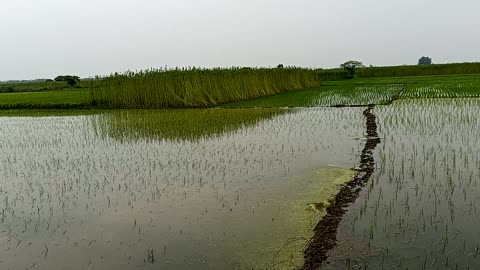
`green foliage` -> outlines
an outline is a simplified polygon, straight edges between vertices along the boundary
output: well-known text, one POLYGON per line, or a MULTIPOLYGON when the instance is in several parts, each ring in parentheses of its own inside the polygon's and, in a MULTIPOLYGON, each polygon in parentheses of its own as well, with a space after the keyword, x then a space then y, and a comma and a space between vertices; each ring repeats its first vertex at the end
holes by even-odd
POLYGON ((344 69, 348 74, 348 78, 353 78, 358 68, 364 67, 364 66, 361 62, 353 60, 350 60, 340 65, 340 67, 344 69))
POLYGON ((74 87, 80 80, 81 79, 77 76, 67 75, 60 75, 62 76, 57 76, 54 80, 58 82, 61 81, 65 81, 69 87, 74 87))
MULTIPOLYGON (((367 78, 390 77, 419 76, 442 75, 472 74, 480 74, 480 63, 454 63, 452 64, 443 64, 421 65, 390 66, 382 67, 367 67, 358 69, 355 75, 358 78, 367 78)), ((318 70, 320 79, 325 80, 343 80, 348 73, 339 69, 326 69, 324 70, 318 70)))
POLYGON ((150 70, 111 75, 98 82, 92 82, 92 89, 89 101, 90 105, 112 108, 164 108, 207 107, 229 102, 237 101, 275 94, 288 91, 298 90, 317 86, 321 83, 316 72, 309 69, 287 67, 270 69, 264 68, 254 68, 206 69, 192 68, 168 70, 150 70))
POLYGON ((432 59, 430 57, 426 57, 424 56, 420 58, 418 62, 419 65, 428 65, 432 64, 432 59))
MULTIPOLYGON (((20 82, 14 82, 0 83, 0 93, 15 92, 30 92, 51 91, 62 90, 66 88, 65 81, 58 81, 48 80, 50 81, 45 80, 40 82, 38 81, 20 82)), ((85 81, 79 81, 75 87, 79 87, 84 88, 90 83, 85 81)))
POLYGON ((339 68, 334 68, 336 69, 321 69, 317 70, 318 74, 319 77, 321 81, 333 81, 344 80, 348 78, 349 77, 349 73, 343 69, 339 68))
POLYGON ((387 67, 380 67, 372 68, 372 72, 373 76, 368 76, 368 70, 364 70, 360 71, 358 75, 364 77, 386 77, 409 76, 418 76, 441 75, 470 74, 476 74, 480 73, 480 63, 459 63, 457 64, 451 64, 419 65, 409 66, 387 67))

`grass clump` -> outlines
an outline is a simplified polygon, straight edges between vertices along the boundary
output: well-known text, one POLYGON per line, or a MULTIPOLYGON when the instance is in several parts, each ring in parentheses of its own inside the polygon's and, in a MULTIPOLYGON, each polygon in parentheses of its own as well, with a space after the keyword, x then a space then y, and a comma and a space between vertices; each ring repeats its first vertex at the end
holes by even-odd
POLYGON ((99 81, 100 86, 93 87, 88 101, 90 105, 111 108, 173 108, 208 107, 224 103, 250 99, 262 96, 266 96, 288 91, 297 90, 319 86, 320 82, 318 75, 314 70, 293 67, 291 68, 249 68, 211 69, 189 68, 168 70, 164 69, 157 69, 135 72, 127 72, 123 74, 114 74, 106 77, 99 81))

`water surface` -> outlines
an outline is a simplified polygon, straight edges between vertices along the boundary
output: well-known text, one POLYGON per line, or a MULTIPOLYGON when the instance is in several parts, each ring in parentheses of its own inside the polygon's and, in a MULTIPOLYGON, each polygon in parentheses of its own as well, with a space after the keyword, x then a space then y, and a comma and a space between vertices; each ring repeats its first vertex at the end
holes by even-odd
POLYGON ((322 213, 310 207, 311 203, 320 202, 327 199, 338 190, 338 185, 350 178, 363 142, 353 139, 363 136, 364 120, 360 108, 314 108, 285 110, 271 109, 149 110, 92 111, 65 115, 51 112, 23 113, 0 118, 0 227, 0 269, 273 269, 291 268, 301 264, 301 251, 322 213))

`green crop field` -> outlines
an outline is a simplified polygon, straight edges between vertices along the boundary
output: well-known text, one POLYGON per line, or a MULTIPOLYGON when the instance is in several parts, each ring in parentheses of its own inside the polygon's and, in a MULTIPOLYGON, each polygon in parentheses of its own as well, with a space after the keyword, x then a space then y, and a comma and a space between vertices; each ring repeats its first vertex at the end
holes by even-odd
MULTIPOLYGON (((293 68, 257 69, 241 68, 204 70, 192 68, 193 69, 155 70, 115 74, 96 81, 81 82, 78 88, 65 88, 65 82, 22 83, 12 84, 0 83, 0 88, 8 91, 0 91, 0 109, 71 108, 85 107, 94 108, 174 108, 209 107, 304 107, 327 106, 365 106, 371 104, 388 104, 399 98, 427 98, 480 97, 480 78, 478 74, 396 77, 361 78, 337 81, 322 81, 316 70, 293 68)), ((459 70, 467 70, 468 66, 455 66, 459 70)))
POLYGON ((403 98, 424 98, 469 97, 480 97, 480 75, 456 75, 452 76, 427 76, 360 79, 324 82, 322 86, 314 88, 298 91, 285 93, 227 104, 221 106, 226 107, 301 107, 324 106, 364 106, 370 104, 376 104, 381 105, 388 104, 396 99, 403 98))
POLYGON ((0 93, 0 109, 16 109, 61 108, 76 108, 85 106, 86 97, 88 89, 66 89, 64 90, 52 91, 32 92, 10 93, 0 93))

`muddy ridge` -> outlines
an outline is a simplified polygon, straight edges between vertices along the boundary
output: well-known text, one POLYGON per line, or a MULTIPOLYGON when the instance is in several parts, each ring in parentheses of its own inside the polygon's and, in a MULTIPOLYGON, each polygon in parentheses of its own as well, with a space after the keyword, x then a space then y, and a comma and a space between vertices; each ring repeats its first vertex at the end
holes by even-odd
POLYGON ((347 183, 342 187, 337 195, 332 199, 330 204, 326 210, 326 214, 314 229, 314 235, 304 252, 304 264, 301 268, 305 270, 319 269, 324 261, 328 258, 327 253, 336 246, 336 236, 338 227, 343 216, 347 211, 347 207, 353 203, 359 195, 360 191, 367 183, 374 171, 375 161, 373 157, 373 151, 380 142, 377 131, 376 116, 371 112, 375 106, 370 104, 363 114, 366 118, 367 140, 361 154, 360 166, 357 172, 351 181, 347 183))

